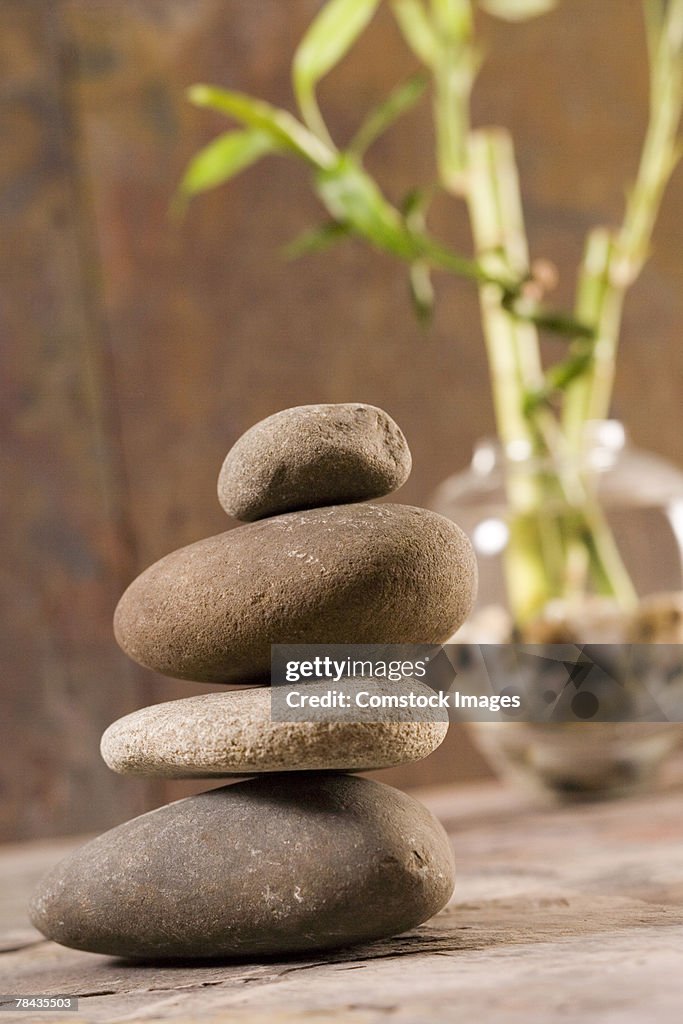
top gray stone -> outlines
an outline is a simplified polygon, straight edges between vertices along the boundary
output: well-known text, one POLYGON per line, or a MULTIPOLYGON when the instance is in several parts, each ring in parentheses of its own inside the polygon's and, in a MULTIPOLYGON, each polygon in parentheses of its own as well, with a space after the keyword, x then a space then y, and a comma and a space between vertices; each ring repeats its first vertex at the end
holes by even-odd
POLYGON ((309 405, 286 409, 259 422, 239 438, 225 459, 218 480, 218 499, 227 513, 242 521, 253 521, 286 512, 373 499, 389 494, 405 483, 411 469, 411 455, 403 433, 387 413, 373 406, 357 403, 309 405))

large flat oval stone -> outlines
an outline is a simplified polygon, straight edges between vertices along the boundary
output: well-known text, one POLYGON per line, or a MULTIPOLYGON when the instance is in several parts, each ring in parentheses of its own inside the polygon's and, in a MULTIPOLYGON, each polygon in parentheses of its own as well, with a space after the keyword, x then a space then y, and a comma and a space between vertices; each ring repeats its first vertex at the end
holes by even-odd
MULTIPOLYGON (((397 712, 387 709, 364 711, 356 707, 332 712, 321 708, 305 712, 311 721, 273 721, 271 717, 271 687, 200 695, 146 707, 111 724, 102 736, 101 753, 110 768, 123 774, 185 778, 307 770, 371 770, 417 761, 429 755, 443 740, 449 727, 443 711, 432 710, 427 721, 396 721, 397 712)), ((399 684, 359 681, 357 690, 379 697, 410 691, 426 697, 434 692, 419 682, 399 684)), ((330 689, 329 682, 322 685, 308 684, 305 690, 321 694, 330 689)))
POLYGON ((293 510, 373 499, 391 493, 404 483, 411 471, 411 456, 405 437, 393 419, 383 410, 365 403, 299 406, 279 412, 256 424, 240 437, 226 457, 218 479, 218 497, 223 508, 238 519, 252 521, 293 510))
POLYGON ((134 958, 162 958, 253 956, 327 949, 384 938, 417 926, 443 907, 453 890, 454 870, 449 842, 440 824, 425 807, 407 795, 380 783, 352 775, 267 775, 179 801, 132 820, 100 836, 65 859, 40 884, 31 905, 32 922, 48 939, 82 950, 134 958))
POLYGON ((436 643, 445 641, 468 614, 476 588, 476 565, 469 540, 453 522, 427 510, 394 504, 337 506, 284 515, 237 528, 173 552, 150 567, 129 586, 115 611, 114 628, 119 645, 136 661, 169 676, 211 682, 245 682, 266 677, 269 671, 271 643, 436 643))

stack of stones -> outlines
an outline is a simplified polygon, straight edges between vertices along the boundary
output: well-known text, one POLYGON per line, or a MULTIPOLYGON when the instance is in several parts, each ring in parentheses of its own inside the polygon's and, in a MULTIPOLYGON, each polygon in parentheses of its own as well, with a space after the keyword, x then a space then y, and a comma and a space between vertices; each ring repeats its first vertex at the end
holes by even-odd
POLYGON ((256 688, 217 692, 147 707, 114 723, 104 734, 101 751, 108 766, 121 773, 181 778, 249 777, 241 781, 169 804, 112 829, 68 857, 41 883, 32 903, 32 920, 46 936, 70 947, 131 958, 258 956, 331 948, 387 937, 421 924, 447 903, 455 883, 452 854, 443 828, 424 806, 396 789, 350 773, 408 763, 428 755, 445 737, 447 721, 345 721, 274 722, 270 717, 270 643, 438 643, 447 639, 468 613, 477 581, 471 545, 455 524, 420 507, 363 503, 391 492, 408 477, 412 460, 402 432, 385 412, 363 404, 303 406, 276 414, 250 429, 228 454, 219 477, 219 498, 227 513, 249 523, 171 553, 143 573, 125 592, 115 614, 115 633, 123 649, 140 664, 174 677, 214 683, 256 683, 256 688))

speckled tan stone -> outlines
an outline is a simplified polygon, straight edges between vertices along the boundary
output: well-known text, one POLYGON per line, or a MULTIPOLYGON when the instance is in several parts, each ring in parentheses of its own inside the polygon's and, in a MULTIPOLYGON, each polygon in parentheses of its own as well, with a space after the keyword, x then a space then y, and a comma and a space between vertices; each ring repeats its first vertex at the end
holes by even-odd
POLYGON ((130 585, 117 606, 114 623, 117 641, 133 659, 165 675, 215 683, 260 681, 269 673, 271 643, 306 644, 437 643, 445 641, 468 614, 476 589, 476 564, 469 540, 452 521, 424 509, 394 504, 353 504, 292 513, 246 525, 173 552, 149 568, 130 585))
POLYGON ((218 494, 221 506, 231 515, 246 522, 294 510, 373 499, 390 493, 402 485, 411 473, 411 456, 405 437, 393 419, 381 409, 364 403, 308 405, 283 410, 258 423, 241 436, 227 455, 219 475, 218 494))
MULTIPOLYGON (((347 710, 311 709, 305 715, 315 721, 281 722, 271 720, 271 688, 261 688, 201 695, 143 708, 111 724, 102 736, 101 753, 110 768, 123 774, 185 778, 242 775, 264 772, 318 770, 370 770, 417 761, 429 755, 444 740, 448 727, 445 711, 418 712, 423 721, 396 721, 397 712, 389 708, 366 712, 354 706, 347 710)), ((377 695, 396 694, 409 690, 426 696, 434 692, 417 682, 399 684, 362 680, 354 688, 377 695)), ((305 692, 323 694, 332 684, 307 684, 305 692)), ((347 682, 344 692, 351 692, 347 682)))

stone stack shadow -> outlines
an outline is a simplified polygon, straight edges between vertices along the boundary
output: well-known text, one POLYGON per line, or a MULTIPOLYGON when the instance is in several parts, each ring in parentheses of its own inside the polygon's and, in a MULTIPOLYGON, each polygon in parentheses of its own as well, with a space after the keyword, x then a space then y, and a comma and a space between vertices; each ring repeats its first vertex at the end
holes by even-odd
POLYGON ((346 946, 392 936, 422 923, 443 907, 453 891, 454 871, 451 849, 441 825, 424 806, 399 790, 350 773, 412 762, 430 754, 444 738, 449 724, 436 716, 413 722, 340 720, 277 722, 270 717, 270 644, 443 643, 467 616, 476 586, 476 568, 470 544, 455 524, 425 509, 371 501, 399 488, 411 470, 410 454, 404 436, 388 414, 369 405, 349 404, 298 407, 270 416, 243 435, 228 454, 219 477, 219 498, 226 511, 247 524, 173 552, 142 573, 124 593, 115 614, 115 633, 121 648, 141 664, 172 677, 215 683, 253 684, 247 688, 181 699, 144 708, 110 725, 102 739, 102 755, 116 772, 145 776, 215 778, 246 775, 248 779, 172 803, 118 826, 71 854, 42 881, 31 903, 32 921, 47 937, 70 947, 131 958, 160 959, 280 955, 346 946))

